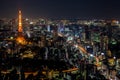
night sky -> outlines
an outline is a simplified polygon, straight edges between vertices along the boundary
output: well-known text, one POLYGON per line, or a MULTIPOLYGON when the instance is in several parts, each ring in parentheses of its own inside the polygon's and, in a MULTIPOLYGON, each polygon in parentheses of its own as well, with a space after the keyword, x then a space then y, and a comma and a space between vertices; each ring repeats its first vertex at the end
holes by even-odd
POLYGON ((40 18, 38 17, 47 18, 64 19, 73 19, 71 18, 78 19, 110 19, 120 19, 120 0, 0 0, 0 18, 13 18, 17 17, 18 10, 21 9, 24 17, 29 18, 40 18))

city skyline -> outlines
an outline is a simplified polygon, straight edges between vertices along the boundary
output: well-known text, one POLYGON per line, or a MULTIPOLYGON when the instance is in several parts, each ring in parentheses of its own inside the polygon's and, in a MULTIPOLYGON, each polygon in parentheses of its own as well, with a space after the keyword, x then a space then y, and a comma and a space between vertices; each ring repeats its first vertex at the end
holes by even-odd
POLYGON ((118 0, 113 1, 103 0, 98 0, 100 1, 94 0, 62 0, 51 0, 53 1, 47 0, 31 0, 27 1, 23 0, 14 0, 10 1, 6 0, 1 0, 0 3, 0 18, 15 18, 17 17, 17 13, 19 9, 21 9, 25 18, 41 18, 39 17, 45 18, 62 19, 120 19, 120 13, 119 9, 120 7, 119 5, 120 1, 118 0))

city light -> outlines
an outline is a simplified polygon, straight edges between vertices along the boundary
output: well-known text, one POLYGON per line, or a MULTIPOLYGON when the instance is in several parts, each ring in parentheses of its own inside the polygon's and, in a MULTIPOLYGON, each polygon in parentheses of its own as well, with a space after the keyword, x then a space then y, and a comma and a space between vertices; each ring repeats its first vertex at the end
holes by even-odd
MULTIPOLYGON (((12 73, 15 73, 14 74, 13 78, 19 75, 18 79, 10 79, 13 80, 19 80, 19 79, 23 80, 22 77, 27 76, 24 80, 30 80, 31 76, 35 78, 37 80, 39 80, 40 77, 44 77, 43 80, 46 79, 50 80, 55 79, 55 80, 59 79, 64 80, 64 79, 68 80, 72 80, 72 78, 76 80, 80 80, 78 79, 85 80, 99 80, 97 79, 103 80, 110 79, 111 77, 116 77, 116 73, 115 74, 114 76, 110 74, 113 71, 118 72, 120 68, 120 64, 119 66, 120 61, 119 58, 120 58, 119 51, 120 53, 119 46, 119 33, 120 27, 117 25, 113 27, 112 22, 113 21, 109 21, 109 23, 105 20, 81 20, 74 20, 68 19, 66 23, 62 20, 45 19, 41 18, 37 19, 28 19, 22 16, 22 13, 20 9, 18 13, 18 18, 9 20, 0 20, 0 38, 1 68, 0 66, 1 73, 3 78, 7 77, 11 78, 12 73), (11 74, 9 75, 11 76, 7 76, 7 73, 11 74), (25 72, 20 72, 23 70, 25 72), (21 73, 25 73, 23 74, 21 76, 21 73), (107 74, 109 77, 106 77, 107 74), (16 69, 15 71, 13 70, 16 69), (35 73, 36 75, 33 74, 35 73), (67 77, 70 76, 69 78, 67 77)), ((120 75, 117 73, 117 74, 119 77, 120 75)))
POLYGON ((115 55, 113 58, 116 59, 115 55))
POLYGON ((27 43, 25 39, 23 38, 25 37, 21 37, 19 36, 16 40, 18 44, 26 45, 25 44, 27 43))
POLYGON ((94 55, 92 54, 89 55, 92 57, 94 57, 94 55))
POLYGON ((78 45, 75 45, 76 48, 78 48, 78 45))
POLYGON ((101 53, 101 55, 104 55, 104 53, 101 53))

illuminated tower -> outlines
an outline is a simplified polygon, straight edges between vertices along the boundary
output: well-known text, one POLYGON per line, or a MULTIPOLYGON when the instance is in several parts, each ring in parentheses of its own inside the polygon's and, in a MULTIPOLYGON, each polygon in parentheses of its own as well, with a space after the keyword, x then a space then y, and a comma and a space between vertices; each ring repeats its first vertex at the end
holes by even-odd
POLYGON ((17 43, 20 44, 25 45, 26 43, 26 41, 24 37, 22 31, 23 33, 22 24, 22 15, 21 10, 19 10, 18 23, 18 35, 16 39, 17 43))
POLYGON ((20 9, 19 11, 19 17, 18 21, 19 19, 18 23, 19 21, 18 28, 18 32, 21 33, 22 33, 22 14, 20 9))

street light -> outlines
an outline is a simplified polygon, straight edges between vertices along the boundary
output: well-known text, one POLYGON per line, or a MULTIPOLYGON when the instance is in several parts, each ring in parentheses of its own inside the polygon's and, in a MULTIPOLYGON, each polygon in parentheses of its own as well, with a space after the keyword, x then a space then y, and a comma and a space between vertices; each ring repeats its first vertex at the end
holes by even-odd
POLYGON ((102 51, 101 56, 102 56, 101 67, 101 71, 103 68, 103 63, 104 53, 102 51))
POLYGON ((116 59, 115 55, 113 58, 116 59))
POLYGON ((89 55, 92 57, 94 57, 94 55, 92 54, 89 55))
POLYGON ((92 54, 90 54, 90 60, 89 60, 91 64, 93 61, 94 55, 92 54))
POLYGON ((104 54, 105 53, 101 53, 102 57, 104 54))
POLYGON ((117 60, 115 56, 112 58, 114 58, 114 62, 115 68, 116 70, 117 64, 117 60))
POLYGON ((104 53, 103 52, 101 53, 102 59, 103 61, 104 58, 104 53))

